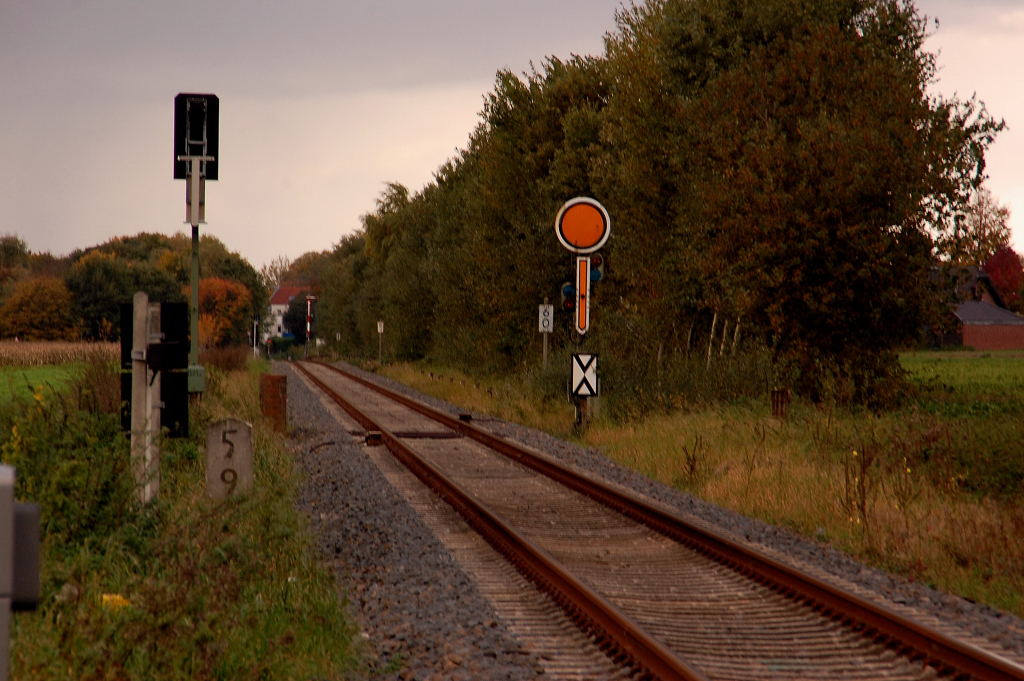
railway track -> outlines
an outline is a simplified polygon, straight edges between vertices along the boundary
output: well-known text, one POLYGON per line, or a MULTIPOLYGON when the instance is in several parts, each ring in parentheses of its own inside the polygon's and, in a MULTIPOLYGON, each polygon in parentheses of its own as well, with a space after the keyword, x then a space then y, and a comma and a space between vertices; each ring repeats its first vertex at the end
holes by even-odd
POLYGON ((426 485, 451 506, 528 580, 546 594, 608 657, 637 678, 690 679, 837 678, 892 679, 946 678, 1024 679, 1024 666, 918 623, 891 610, 670 513, 634 495, 626 494, 454 417, 337 368, 325 364, 297 363, 295 367, 360 424, 369 444, 381 443, 426 485))

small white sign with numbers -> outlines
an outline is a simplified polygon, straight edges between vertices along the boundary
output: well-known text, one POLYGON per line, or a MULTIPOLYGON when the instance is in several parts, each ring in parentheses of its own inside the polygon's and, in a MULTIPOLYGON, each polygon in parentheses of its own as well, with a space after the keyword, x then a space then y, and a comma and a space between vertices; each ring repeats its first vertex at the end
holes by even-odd
POLYGON ((252 426, 247 422, 236 419, 228 418, 209 425, 207 433, 207 466, 206 475, 208 495, 216 500, 246 492, 251 488, 253 480, 252 443, 252 426))
POLYGON ((539 307, 539 332, 544 333, 553 333, 553 314, 554 306, 550 304, 541 304, 539 307))

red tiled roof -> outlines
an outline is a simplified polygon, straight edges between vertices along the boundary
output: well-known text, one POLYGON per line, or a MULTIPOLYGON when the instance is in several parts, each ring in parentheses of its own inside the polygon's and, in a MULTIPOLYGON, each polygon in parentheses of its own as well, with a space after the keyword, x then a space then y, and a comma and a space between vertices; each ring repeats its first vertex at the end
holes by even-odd
POLYGON ((294 297, 307 290, 307 288, 302 287, 281 285, 276 289, 270 300, 270 304, 275 305, 287 305, 294 297))

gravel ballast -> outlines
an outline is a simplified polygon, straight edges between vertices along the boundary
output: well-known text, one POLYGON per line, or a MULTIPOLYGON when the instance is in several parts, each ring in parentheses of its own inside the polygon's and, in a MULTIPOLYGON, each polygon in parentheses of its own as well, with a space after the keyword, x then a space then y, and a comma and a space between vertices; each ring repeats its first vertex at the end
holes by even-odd
POLYGON ((529 679, 538 677, 538 661, 520 647, 474 585, 402 497, 397 494, 366 455, 365 449, 326 409, 294 372, 276 364, 275 371, 288 374, 288 414, 305 479, 299 500, 326 557, 339 576, 354 615, 370 645, 374 678, 424 681, 430 679, 529 679))
MULTIPOLYGON (((351 552, 366 553, 367 557, 353 557, 339 565, 348 586, 366 581, 363 591, 388 588, 388 595, 372 592, 370 599, 348 590, 358 617, 374 624, 366 629, 384 659, 396 653, 425 660, 423 669, 437 669, 445 664, 437 649, 463 642, 466 650, 490 650, 515 651, 517 645, 451 558, 416 518, 392 517, 400 503, 393 492, 372 490, 362 482, 350 485, 362 501, 347 500, 336 521, 326 524, 318 520, 319 507, 313 509, 313 502, 330 498, 330 488, 323 489, 328 477, 342 475, 356 483, 355 468, 379 485, 388 485, 365 456, 356 456, 359 446, 347 446, 344 457, 338 449, 330 457, 323 453, 334 446, 323 447, 303 457, 309 479, 302 499, 332 556, 337 545, 351 552), (408 580, 394 579, 405 572, 431 584, 428 607, 440 612, 457 612, 460 624, 443 632, 426 627, 422 633, 425 644, 407 627, 423 618, 415 603, 422 597, 421 589, 408 594, 408 580), (406 638, 392 650, 378 640, 392 641, 392 622, 406 638), (372 511, 366 530, 359 505, 389 507, 372 511), (435 601, 446 598, 462 599, 468 607, 449 608, 435 601), (482 626, 485 636, 460 639, 460 632, 471 632, 482 626), (392 538, 408 543, 408 548, 395 549, 392 538), (390 615, 392 607, 411 615, 406 617, 390 615), (411 647, 417 654, 397 653, 411 647), (423 555, 423 565, 410 564, 423 555), (343 458, 347 463, 332 463, 343 458)), ((474 425, 522 443, 570 465, 606 479, 711 525, 870 591, 897 607, 909 607, 980 638, 1020 660, 1024 655, 1024 621, 1013 615, 914 583, 864 565, 830 547, 810 541, 787 530, 726 510, 636 473, 604 457, 597 450, 580 447, 530 428, 474 413, 474 425)), ((336 427, 336 423, 293 373, 289 372, 289 415, 296 426, 336 427)), ((340 363, 345 369, 456 416, 463 409, 418 392, 398 382, 340 363)), ((488 678, 529 678, 536 670, 527 655, 503 653, 480 661, 510 665, 492 670, 508 676, 483 675, 488 678)), ((459 678, 446 671, 441 678, 459 678)))

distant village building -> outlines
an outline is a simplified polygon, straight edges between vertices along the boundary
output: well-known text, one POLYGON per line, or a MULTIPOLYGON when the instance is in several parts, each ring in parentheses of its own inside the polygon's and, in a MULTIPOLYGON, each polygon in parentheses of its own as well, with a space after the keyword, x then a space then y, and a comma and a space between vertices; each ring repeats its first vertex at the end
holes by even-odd
POLYGON ((964 273, 967 280, 957 288, 959 302, 953 310, 956 321, 956 332, 941 337, 941 345, 960 345, 983 351, 1017 349, 1024 349, 1024 317, 1010 311, 987 273, 975 268, 967 268, 964 273))
POLYGON ((293 336, 285 329, 283 319, 291 300, 309 290, 305 287, 283 284, 274 291, 270 299, 271 317, 271 323, 268 334, 264 340, 275 337, 280 338, 293 336))

